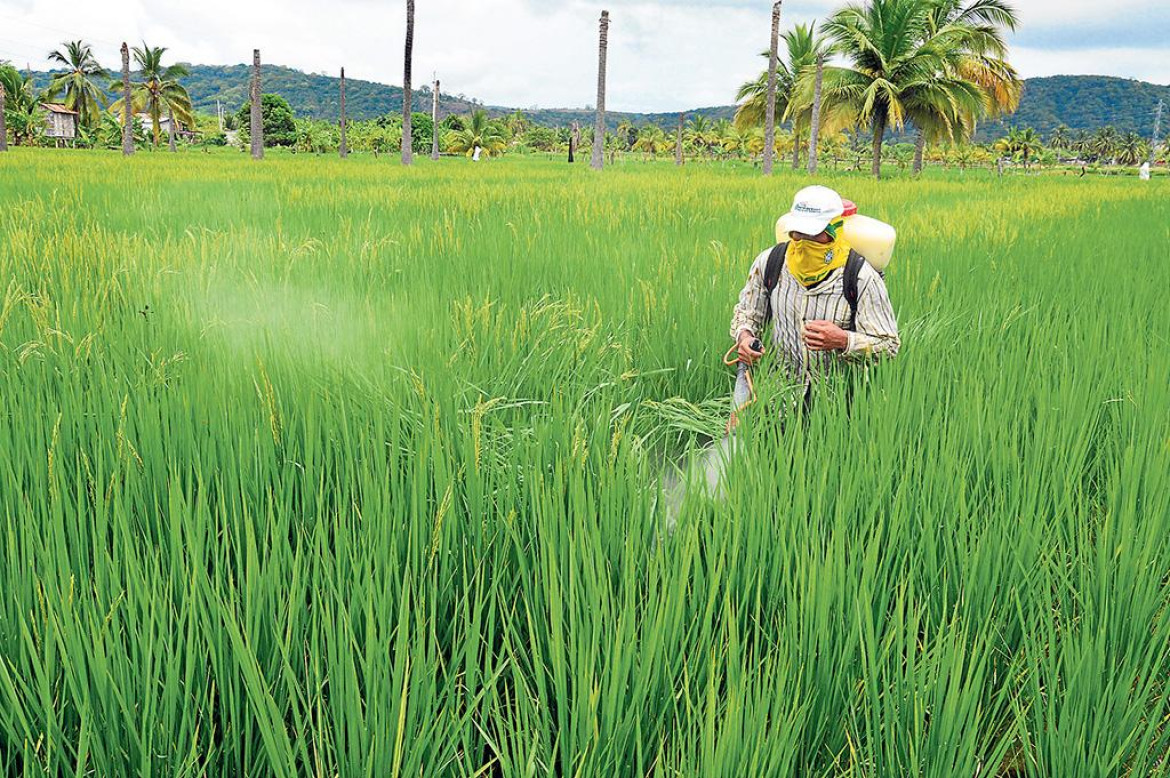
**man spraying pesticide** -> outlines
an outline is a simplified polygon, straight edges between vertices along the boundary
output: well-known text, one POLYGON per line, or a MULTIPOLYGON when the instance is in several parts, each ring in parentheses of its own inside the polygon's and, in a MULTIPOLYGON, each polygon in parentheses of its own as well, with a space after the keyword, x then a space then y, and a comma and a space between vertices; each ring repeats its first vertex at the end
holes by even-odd
POLYGON ((673 530, 690 481, 701 479, 709 496, 717 496, 725 467, 733 451, 733 438, 739 412, 756 400, 750 372, 765 350, 762 341, 771 325, 770 343, 786 376, 799 386, 803 384, 807 403, 814 381, 846 364, 896 356, 900 346, 897 325, 882 274, 892 255, 896 236, 892 227, 860 215, 833 190, 816 185, 797 192, 792 208, 777 224, 777 245, 761 253, 753 264, 732 316, 731 335, 735 341, 723 361, 738 368, 733 410, 725 437, 689 464, 690 476, 668 473, 662 484, 667 508, 667 527, 673 530))
POLYGON ((777 223, 778 244, 760 254, 753 264, 732 316, 731 335, 735 342, 724 361, 738 366, 735 406, 727 429, 734 430, 741 410, 755 399, 750 370, 763 354, 767 326, 771 325, 770 342, 787 377, 804 386, 807 400, 813 382, 844 364, 896 356, 901 344, 896 321, 882 274, 892 254, 896 235, 890 226, 857 214, 856 206, 845 201, 833 189, 813 185, 797 193, 791 210, 777 223))

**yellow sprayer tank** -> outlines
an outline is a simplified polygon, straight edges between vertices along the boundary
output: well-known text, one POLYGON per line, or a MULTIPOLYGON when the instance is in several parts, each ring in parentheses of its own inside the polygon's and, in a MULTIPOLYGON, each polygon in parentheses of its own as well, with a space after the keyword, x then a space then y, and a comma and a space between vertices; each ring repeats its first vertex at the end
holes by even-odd
MULTIPOLYGON (((874 218, 858 214, 858 207, 850 201, 844 200, 844 236, 851 246, 860 254, 866 258, 870 265, 879 271, 884 271, 889 264, 896 244, 896 230, 891 226, 874 218)), ((790 240, 784 215, 778 221, 776 227, 777 243, 790 240)))

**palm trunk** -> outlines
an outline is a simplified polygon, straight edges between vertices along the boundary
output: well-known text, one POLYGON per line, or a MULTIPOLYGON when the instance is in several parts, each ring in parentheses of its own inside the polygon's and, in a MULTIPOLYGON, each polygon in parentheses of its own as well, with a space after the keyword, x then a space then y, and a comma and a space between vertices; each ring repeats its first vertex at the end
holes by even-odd
POLYGON ((793 151, 792 168, 795 172, 800 169, 800 153, 801 145, 799 137, 794 128, 793 135, 793 151))
POLYGON ((879 111, 874 117, 873 126, 873 142, 872 146, 873 162, 872 172, 875 178, 880 180, 881 174, 882 149, 886 127, 886 117, 884 113, 879 111))
POLYGON ((135 152, 133 136, 131 89, 130 85, 129 52, 127 44, 123 43, 121 47, 122 71, 123 111, 122 148, 124 156, 129 156, 135 152))
POLYGON ((817 67, 814 85, 814 99, 812 110, 809 145, 808 171, 809 175, 816 175, 818 166, 818 148, 821 120, 823 75, 824 69, 824 58, 823 54, 817 57, 817 67))
POLYGON ((264 147, 261 86, 261 70, 260 49, 254 49, 252 74, 250 90, 250 115, 251 157, 256 160, 262 160, 264 153, 264 147))
POLYGON ((347 133, 346 98, 346 80, 344 67, 342 67, 340 73, 340 117, 339 128, 340 132, 339 145, 339 156, 343 159, 348 156, 347 133))
POLYGON ((914 165, 913 171, 915 175, 919 175, 922 171, 924 166, 924 156, 926 141, 924 130, 919 130, 916 142, 916 147, 914 165))
POLYGON ((676 166, 683 166, 683 131, 685 114, 679 113, 676 141, 676 166))
POLYGON ((6 97, 6 93, 4 85, 0 82, 0 152, 5 152, 8 150, 7 139, 7 133, 5 119, 6 97))
POLYGON ((591 168, 598 170, 602 170, 604 162, 605 114, 607 50, 609 19, 608 11, 603 10, 599 22, 599 47, 598 80, 596 115, 591 160, 591 168))
POLYGON ((160 133, 161 113, 156 99, 150 110, 150 115, 153 127, 153 151, 157 151, 161 141, 160 133))
POLYGON ((173 110, 168 105, 168 151, 174 154, 177 150, 175 139, 175 128, 173 114, 173 110))
POLYGON ((412 165, 412 103, 411 80, 413 49, 415 0, 407 0, 407 18, 404 65, 403 100, 403 121, 402 126, 401 161, 404 166, 412 165))
POLYGON ((769 177, 772 173, 775 150, 775 106, 777 83, 779 32, 782 1, 778 0, 773 4, 771 27, 771 37, 769 61, 769 70, 766 100, 765 143, 763 162, 763 174, 769 177))
POLYGON ((433 127, 432 136, 432 144, 431 159, 436 160, 440 159, 439 138, 439 131, 440 81, 436 79, 433 85, 432 114, 432 123, 433 127))

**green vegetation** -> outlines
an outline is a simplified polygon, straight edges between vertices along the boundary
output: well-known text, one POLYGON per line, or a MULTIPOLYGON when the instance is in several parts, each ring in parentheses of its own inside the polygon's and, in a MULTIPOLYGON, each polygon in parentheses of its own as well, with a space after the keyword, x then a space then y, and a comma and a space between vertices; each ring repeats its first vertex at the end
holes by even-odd
MULTIPOLYGON (((298 135, 296 123, 293 112, 287 100, 281 95, 265 93, 261 95, 261 117, 264 145, 268 147, 291 146, 296 144, 298 135)), ((244 138, 249 136, 251 104, 249 100, 237 111, 235 123, 244 138)))
MULTIPOLYGON (((1170 87, 1105 76, 1061 76, 1025 79, 1019 108, 1008 118, 981 122, 975 137, 981 143, 993 142, 1013 125, 1031 126, 1046 136, 1060 125, 1094 131, 1108 124, 1124 132, 1149 133, 1152 109, 1160 97, 1170 103, 1170 87)), ((264 90, 285 96, 297 116, 334 121, 339 117, 338 78, 265 64, 264 90)), ((248 66, 186 65, 191 74, 183 80, 198 112, 214 115, 217 97, 231 112, 247 101, 248 66)), ((347 109, 351 119, 372 119, 401 110, 401 89, 348 77, 347 109)), ((551 128, 566 126, 575 120, 587 125, 593 114, 583 109, 525 109, 525 114, 533 124, 551 128)), ((606 118, 614 130, 625 120, 641 126, 650 122, 669 129, 677 122, 677 113, 637 113, 608 111, 606 118)), ((441 97, 442 114, 458 113, 469 114, 479 106, 470 99, 441 97)), ((733 118, 736 105, 689 109, 687 116, 701 115, 712 121, 733 118)), ((514 108, 484 107, 490 116, 498 118, 514 112, 514 108)), ((33 73, 35 85, 42 89, 49 83, 49 73, 33 73)), ((425 87, 418 91, 419 100, 430 100, 425 87)))
POLYGON ((102 82, 110 77, 107 71, 98 64, 92 53, 91 47, 82 41, 72 41, 65 44, 63 50, 56 50, 50 53, 49 60, 65 67, 64 71, 57 74, 52 78, 46 91, 47 100, 62 100, 66 107, 79 113, 79 121, 86 126, 91 126, 98 122, 107 102, 102 82))
POLYGON ((1025 83, 1023 98, 1017 111, 1011 117, 984 125, 979 139, 987 140, 1003 134, 1008 126, 1032 127, 1046 137, 1062 125, 1073 129, 1094 132, 1111 125, 1122 133, 1134 132, 1148 137, 1152 127, 1153 111, 1160 98, 1170 105, 1170 86, 1151 84, 1133 80, 1101 76, 1057 76, 1028 79, 1025 83))
POLYGON ((668 461, 720 434, 733 380, 719 361, 733 297, 800 177, 760 178, 749 165, 616 164, 606 173, 515 156, 479 165, 453 158, 404 169, 367 155, 342 160, 274 153, 260 166, 237 154, 135 155, 17 149, 0 158, 0 448, 0 559, 0 775, 719 775, 1144 776, 1165 774, 1170 660, 1170 390, 1163 321, 1170 269, 1158 255, 1170 217, 1163 181, 943 174, 875 181, 826 171, 824 179, 902 232, 888 280, 907 344, 901 357, 851 388, 827 386, 804 421, 783 416, 776 378, 762 380, 721 500, 691 494, 672 534, 663 525, 657 485, 668 461), (1133 271, 1102 272, 1102 242, 1133 271))
MULTIPOLYGON (((132 57, 138 68, 132 77, 130 88, 130 103, 134 113, 145 112, 151 120, 151 133, 154 147, 158 148, 161 141, 161 121, 165 116, 172 125, 177 121, 189 127, 195 123, 190 97, 180 80, 189 73, 182 64, 163 65, 163 60, 167 47, 150 47, 144 42, 141 47, 132 47, 132 57)), ((120 98, 110 105, 110 111, 115 117, 121 114, 124 98, 120 98)), ((114 90, 120 88, 120 82, 113 82, 110 88, 114 90)))

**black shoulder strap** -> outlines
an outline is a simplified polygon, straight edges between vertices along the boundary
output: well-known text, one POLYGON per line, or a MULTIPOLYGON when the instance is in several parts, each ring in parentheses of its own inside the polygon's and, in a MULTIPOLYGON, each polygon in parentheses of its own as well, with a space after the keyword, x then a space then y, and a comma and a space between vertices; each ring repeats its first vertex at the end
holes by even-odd
POLYGON ((771 297, 776 287, 785 261, 788 243, 784 242, 774 247, 770 253, 766 264, 764 278, 765 300, 765 324, 771 320, 772 316, 771 297))
POLYGON ((850 308, 850 318, 848 330, 856 331, 856 321, 859 296, 859 277, 861 269, 867 260, 851 248, 844 270, 843 281, 843 288, 844 296, 850 308))

